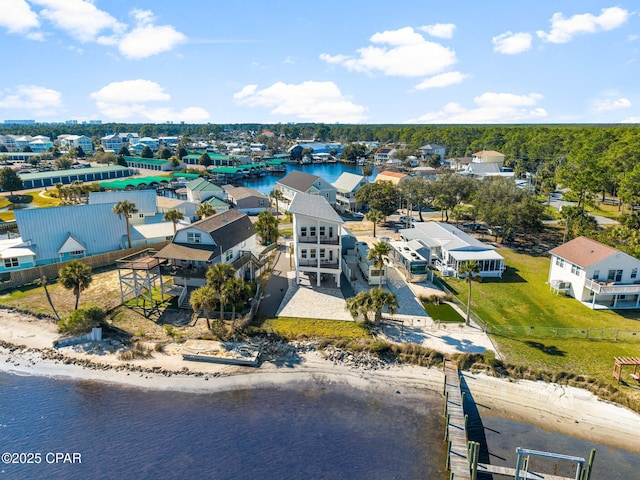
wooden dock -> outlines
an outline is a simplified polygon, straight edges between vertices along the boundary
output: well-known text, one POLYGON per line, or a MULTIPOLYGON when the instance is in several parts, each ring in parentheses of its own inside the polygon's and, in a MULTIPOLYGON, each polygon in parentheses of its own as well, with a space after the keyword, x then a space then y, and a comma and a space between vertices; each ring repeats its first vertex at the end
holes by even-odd
MULTIPOLYGON (((515 478, 515 474, 516 470, 513 468, 491 465, 483 464, 478 464, 478 472, 485 473, 489 473, 508 477, 515 478)), ((533 472, 526 472, 521 470, 518 478, 521 480, 573 480, 573 479, 566 477, 543 473, 533 472)))
POLYGON ((464 397, 461 392, 459 373, 457 365, 449 361, 445 361, 445 384, 444 388, 445 400, 445 418, 446 422, 445 431, 445 439, 447 442, 447 469, 451 472, 450 479, 455 480, 471 480, 470 463, 468 441, 466 427, 467 422, 465 417, 463 405, 464 397))

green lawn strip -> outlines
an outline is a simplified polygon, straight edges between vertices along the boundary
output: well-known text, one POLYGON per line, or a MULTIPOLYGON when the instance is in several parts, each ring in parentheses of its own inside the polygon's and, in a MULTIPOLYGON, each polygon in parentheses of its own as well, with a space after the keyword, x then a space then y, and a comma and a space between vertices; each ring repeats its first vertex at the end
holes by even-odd
POLYGON ((447 304, 435 304, 424 302, 423 306, 425 310, 429 315, 432 319, 442 322, 464 322, 465 320, 453 307, 447 304))
POLYGON ((355 339, 368 338, 373 338, 365 325, 361 323, 333 320, 325 320, 304 318, 286 317, 272 318, 266 319, 256 326, 266 332, 273 333, 287 339, 294 339, 302 337, 313 338, 313 337, 355 339))
MULTIPOLYGON (((502 280, 488 278, 472 284, 472 309, 486 323, 496 325, 539 326, 558 328, 613 328, 621 330, 638 331, 640 327, 637 320, 640 319, 640 311, 614 311, 592 310, 570 297, 554 294, 549 288, 548 283, 549 258, 545 256, 533 256, 515 252, 509 249, 500 249, 499 253, 504 256, 508 268, 502 280)), ((447 279, 447 283, 458 292, 457 297, 466 305, 467 285, 462 279, 447 279)))

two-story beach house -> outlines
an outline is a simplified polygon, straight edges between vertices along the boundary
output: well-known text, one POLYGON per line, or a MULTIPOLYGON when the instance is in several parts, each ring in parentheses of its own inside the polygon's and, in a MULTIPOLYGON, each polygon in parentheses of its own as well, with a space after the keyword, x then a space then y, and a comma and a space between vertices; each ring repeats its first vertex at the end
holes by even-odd
POLYGON ((336 190, 336 205, 342 212, 347 211, 357 211, 357 203, 355 197, 356 192, 361 188, 368 183, 368 179, 363 176, 347 172, 343 172, 332 185, 336 190))
POLYGON ((551 260, 548 281, 550 288, 559 293, 564 293, 573 297, 592 309, 619 309, 640 308, 640 260, 614 248, 585 237, 579 237, 550 250, 551 260))
POLYGON ((416 222, 413 228, 399 230, 401 237, 407 241, 417 239, 422 241, 431 251, 431 261, 433 266, 445 276, 458 276, 461 265, 470 261, 476 261, 480 268, 479 275, 483 277, 501 277, 504 269, 504 258, 496 252, 494 247, 484 243, 450 224, 438 222, 416 222))
POLYGON ((243 187, 236 187, 232 185, 224 185, 223 188, 226 193, 228 201, 238 210, 249 215, 256 215, 265 210, 269 207, 269 197, 254 189, 243 187))
POLYGON ((255 255, 257 245, 255 228, 247 215, 235 209, 231 209, 225 212, 219 213, 196 222, 178 231, 170 243, 159 251, 155 256, 169 260, 171 265, 175 284, 187 286, 201 286, 205 284, 205 275, 208 267, 216 263, 231 263, 237 271, 238 276, 253 279, 255 273, 253 259, 255 255))
POLYGON ((344 222, 324 197, 302 193, 297 193, 293 199, 288 210, 293 216, 293 254, 295 265, 296 284, 300 284, 301 276, 306 275, 315 280, 317 287, 321 286, 322 278, 333 277, 336 286, 340 288, 341 262, 341 227, 344 222))
POLYGON ((295 170, 276 182, 276 186, 288 201, 292 201, 297 193, 305 193, 324 197, 330 205, 334 205, 336 201, 336 188, 330 183, 318 176, 295 170))

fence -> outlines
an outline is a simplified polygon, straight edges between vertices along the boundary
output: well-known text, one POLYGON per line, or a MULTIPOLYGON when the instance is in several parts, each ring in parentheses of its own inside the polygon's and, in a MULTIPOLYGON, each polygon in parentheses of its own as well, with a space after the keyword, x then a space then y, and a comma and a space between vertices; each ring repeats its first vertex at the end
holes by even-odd
MULTIPOLYGON (((0 288, 14 288, 39 280, 43 274, 50 280, 58 277, 58 271, 70 262, 65 261, 22 270, 14 271, 10 273, 10 281, 0 284, 0 288)), ((119 250, 77 259, 82 263, 89 266, 93 269, 111 265, 113 265, 117 259, 150 248, 150 245, 141 245, 132 248, 119 250)), ((158 249, 163 247, 169 242, 160 242, 151 246, 158 249)))
POLYGON ((613 341, 640 342, 640 331, 635 331, 621 330, 613 328, 590 328, 586 329, 574 328, 564 328, 532 326, 487 325, 486 329, 487 333, 497 335, 536 338, 578 339, 602 340, 613 341))

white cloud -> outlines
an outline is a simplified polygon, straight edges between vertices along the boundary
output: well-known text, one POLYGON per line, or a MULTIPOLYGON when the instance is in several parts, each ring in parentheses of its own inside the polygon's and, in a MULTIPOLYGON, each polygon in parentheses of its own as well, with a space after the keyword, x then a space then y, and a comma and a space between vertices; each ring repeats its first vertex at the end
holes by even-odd
POLYGON ((532 45, 532 34, 524 32, 512 33, 510 30, 500 35, 493 37, 492 41, 494 45, 494 51, 499 53, 512 55, 513 54, 517 54, 529 50, 532 45))
POLYGON ((30 29, 39 27, 40 23, 36 14, 24 0, 4 0, 2 3, 2 13, 0 16, 0 26, 5 28, 11 33, 27 33, 30 29))
POLYGON ((124 32, 126 25, 119 22, 112 16, 108 13, 97 8, 92 2, 83 0, 30 0, 34 3, 45 7, 40 11, 40 15, 50 21, 57 27, 67 32, 70 36, 83 43, 95 41, 101 32, 106 30, 118 34, 124 32))
POLYGON ((640 117, 628 117, 628 118, 622 120, 618 123, 640 123, 640 117))
POLYGON ((617 99, 606 99, 596 100, 594 103, 594 110, 596 113, 600 113, 608 111, 630 108, 632 105, 631 101, 626 98, 622 97, 617 99))
POLYGON ((320 55, 321 59, 330 64, 340 64, 353 71, 371 73, 378 71, 390 76, 416 77, 436 74, 441 72, 446 68, 456 63, 456 56, 453 50, 440 44, 427 41, 411 27, 405 27, 397 30, 375 33, 370 39, 373 44, 382 44, 382 46, 371 45, 358 49, 355 56, 341 54, 335 55, 324 53, 320 55))
POLYGON ((601 10, 600 15, 596 16, 590 13, 581 14, 577 14, 567 18, 560 12, 554 13, 551 19, 551 28, 549 32, 539 31, 536 32, 539 38, 546 42, 555 43, 565 43, 571 41, 575 35, 611 30, 619 27, 626 22, 630 15, 627 10, 617 7, 609 7, 601 10))
POLYGON ((198 107, 189 107, 179 111, 168 107, 152 107, 153 102, 168 102, 171 98, 158 83, 147 80, 139 79, 119 82, 112 82, 96 92, 91 93, 90 97, 96 101, 96 106, 103 115, 109 119, 133 121, 137 119, 159 123, 170 121, 183 121, 189 123, 199 123, 206 122, 210 117, 205 109, 198 107))
POLYGON ((462 83, 464 79, 469 77, 470 75, 460 73, 462 72, 454 71, 433 76, 424 80, 413 88, 416 90, 422 90, 432 88, 446 87, 447 86, 462 83))
POLYGON ((456 25, 451 23, 441 24, 443 23, 435 23, 437 24, 427 25, 418 28, 432 36, 442 38, 446 38, 448 39, 453 37, 453 34, 456 28, 456 25))
POLYGON ((286 84, 282 82, 278 82, 262 90, 258 90, 258 85, 248 85, 233 95, 239 104, 254 107, 264 107, 271 108, 270 114, 286 118, 295 117, 304 121, 333 123, 337 122, 348 123, 354 123, 361 122, 366 119, 364 106, 355 104, 342 94, 339 88, 332 81, 324 82, 306 81, 299 84, 286 84))
POLYGON ((416 119, 410 120, 406 123, 485 123, 489 124, 496 123, 526 122, 539 120, 547 116, 547 112, 542 108, 536 106, 542 95, 531 93, 527 95, 520 95, 505 93, 486 92, 479 96, 474 98, 475 108, 466 108, 458 103, 447 103, 440 111, 423 115, 416 119))
POLYGON ((133 59, 137 59, 144 58, 164 52, 172 50, 175 46, 186 41, 187 37, 183 34, 177 31, 171 26, 162 26, 144 25, 146 26, 138 27, 123 37, 118 46, 120 52, 126 57, 133 59))
POLYGON ((40 86, 32 85, 22 85, 12 89, 6 89, 0 92, 0 108, 17 109, 23 109, 28 111, 35 116, 40 117, 49 116, 60 112, 64 107, 62 100, 62 94, 55 90, 40 86))

